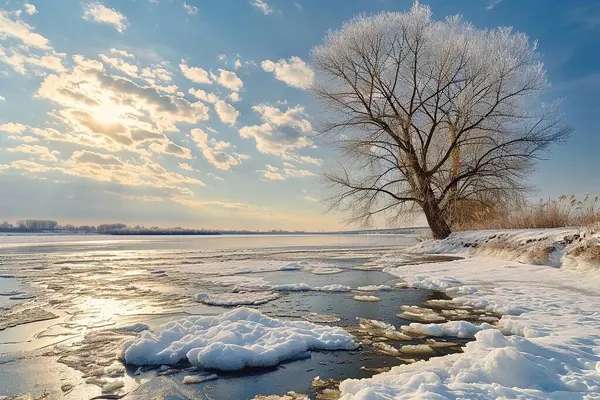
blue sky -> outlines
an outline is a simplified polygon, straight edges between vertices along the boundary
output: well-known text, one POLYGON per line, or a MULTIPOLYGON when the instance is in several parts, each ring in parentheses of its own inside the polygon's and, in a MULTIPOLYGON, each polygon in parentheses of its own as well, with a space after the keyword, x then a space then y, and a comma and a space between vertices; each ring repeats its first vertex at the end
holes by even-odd
MULTIPOLYGON (((413 1, 389 0, 263 0, 127 0, 79 1, 5 0, 0 3, 0 203, 0 219, 51 218, 64 222, 89 223, 116 221, 149 225, 253 229, 335 229, 343 227, 341 215, 324 213, 326 207, 318 201, 326 195, 318 177, 321 166, 332 156, 332 151, 320 145, 313 131, 327 113, 319 110, 306 89, 312 78, 309 50, 320 43, 328 29, 335 29, 354 15, 388 10, 407 11, 413 1)), ((541 162, 531 180, 539 189, 533 198, 600 192, 600 137, 595 116, 600 112, 600 4, 593 1, 471 1, 431 0, 428 4, 437 20, 457 13, 480 28, 511 26, 538 41, 552 86, 547 99, 564 98, 562 109, 575 132, 568 144, 553 148, 546 162, 541 162)))

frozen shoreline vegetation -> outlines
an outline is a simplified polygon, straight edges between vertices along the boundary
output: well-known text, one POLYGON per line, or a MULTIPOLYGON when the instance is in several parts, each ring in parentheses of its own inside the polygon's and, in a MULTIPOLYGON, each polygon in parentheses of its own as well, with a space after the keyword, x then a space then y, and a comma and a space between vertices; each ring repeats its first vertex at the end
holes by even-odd
MULTIPOLYGON (((467 258, 450 262, 388 267, 384 271, 403 279, 411 286, 445 291, 452 295, 456 308, 472 306, 503 315, 496 328, 487 324, 477 326, 459 321, 426 324, 414 323, 402 328, 403 332, 440 336, 475 337, 475 341, 467 344, 464 352, 397 367, 368 379, 343 381, 340 386, 343 400, 438 398, 443 399, 467 398, 490 399, 500 398, 598 398, 600 391, 600 275, 597 262, 592 256, 598 252, 598 234, 591 230, 571 228, 563 229, 459 232, 446 239, 426 241, 411 248, 412 252, 464 254, 467 258)), ((380 259, 382 265, 394 257, 387 256, 380 259)))
POLYGON ((352 350, 358 346, 352 335, 340 328, 323 326, 303 321, 284 321, 270 318, 256 310, 245 308, 237 308, 217 316, 190 318, 169 322, 159 327, 152 332, 146 331, 137 339, 124 345, 121 357, 126 363, 139 366, 150 365, 170 365, 185 360, 198 367, 228 371, 240 370, 249 367, 267 367, 276 365, 284 361, 308 356, 310 350, 352 350))
POLYGON ((515 230, 499 230, 458 232, 443 240, 437 240, 425 241, 414 246, 408 250, 423 252, 431 254, 454 253, 465 253, 473 255, 489 256, 506 260, 538 265, 545 265, 583 271, 600 271, 600 225, 580 228, 531 229, 515 230))

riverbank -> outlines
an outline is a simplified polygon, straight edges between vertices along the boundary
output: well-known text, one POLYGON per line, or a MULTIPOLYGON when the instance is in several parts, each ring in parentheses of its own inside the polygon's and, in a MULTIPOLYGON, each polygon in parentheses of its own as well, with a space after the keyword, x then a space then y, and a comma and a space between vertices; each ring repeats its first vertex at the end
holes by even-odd
MULTIPOLYGON (((545 399, 600 398, 600 275, 597 261, 598 233, 592 229, 569 229, 461 232, 440 241, 426 241, 412 247, 410 251, 440 254, 450 253, 464 255, 465 259, 445 263, 393 266, 393 253, 378 262, 390 264, 384 271, 404 280, 412 287, 442 290, 454 296, 454 303, 479 307, 504 315, 498 323, 498 329, 484 329, 475 335, 475 341, 465 345, 465 352, 398 367, 369 379, 344 381, 340 386, 343 399, 447 399, 461 398, 495 399, 499 397, 545 399)), ((446 324, 413 324, 412 328, 432 333, 448 331, 446 324)))

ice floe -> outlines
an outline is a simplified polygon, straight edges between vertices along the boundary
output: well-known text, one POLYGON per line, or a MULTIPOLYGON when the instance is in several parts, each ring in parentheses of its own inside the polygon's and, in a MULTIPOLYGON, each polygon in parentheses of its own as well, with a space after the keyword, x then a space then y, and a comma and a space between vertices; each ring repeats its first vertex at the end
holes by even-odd
POLYGON ((268 302, 277 299, 279 294, 268 291, 259 291, 255 292, 247 292, 225 293, 214 294, 200 293, 196 294, 195 297, 196 301, 209 305, 220 306, 258 305, 267 303, 268 302))
POLYGON ((357 295, 353 296, 353 299, 357 301, 371 302, 375 302, 380 301, 380 298, 376 296, 368 295, 357 295))
POLYGON ((410 325, 401 327, 401 331, 408 333, 439 337, 444 336, 449 336, 461 338, 470 338, 474 337, 476 333, 485 330, 494 328, 493 326, 487 323, 483 323, 479 325, 476 325, 466 321, 450 321, 445 323, 433 324, 410 323, 410 325))
POLYGON ((366 286, 359 286, 356 290, 363 291, 373 291, 371 292, 380 291, 391 291, 393 290, 391 286, 385 285, 368 285, 366 286))
POLYGON ((157 328, 154 332, 143 331, 140 337, 124 345, 121 356, 127 364, 138 365, 169 365, 185 360, 198 367, 228 371, 239 370, 249 367, 264 367, 277 365, 283 361, 307 356, 310 350, 348 350, 358 347, 352 335, 340 328, 318 325, 303 321, 285 321, 271 318, 251 308, 238 308, 217 316, 193 317, 167 323, 157 328))

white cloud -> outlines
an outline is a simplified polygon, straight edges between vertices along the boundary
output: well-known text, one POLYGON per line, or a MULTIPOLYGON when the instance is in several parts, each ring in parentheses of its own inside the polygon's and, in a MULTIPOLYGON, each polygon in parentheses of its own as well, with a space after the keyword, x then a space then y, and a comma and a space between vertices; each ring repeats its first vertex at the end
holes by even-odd
POLYGON ((26 126, 22 124, 9 122, 10 123, 1 124, 0 127, 0 131, 5 132, 11 134, 21 134, 26 128, 26 126))
POLYGON ((99 54, 101 60, 113 68, 125 73, 131 77, 138 78, 138 74, 139 70, 137 66, 129 63, 121 59, 107 56, 103 54, 99 54))
POLYGON ((198 67, 191 67, 186 64, 185 61, 181 61, 180 68, 185 77, 192 81, 196 83, 201 83, 208 84, 212 83, 206 70, 202 68, 198 67))
POLYGON ((178 166, 181 169, 187 171, 196 171, 192 166, 186 163, 179 163, 178 166))
POLYGON ((128 52, 124 50, 114 49, 116 48, 112 48, 108 51, 110 51, 110 53, 118 55, 122 57, 131 58, 135 58, 135 56, 131 53, 128 52))
POLYGON ((202 152, 206 160, 215 167, 222 170, 228 170, 233 167, 239 165, 245 156, 234 153, 231 155, 225 151, 231 147, 231 144, 227 142, 217 140, 213 138, 209 139, 207 134, 199 128, 194 128, 190 133, 191 138, 193 139, 197 146, 202 152))
POLYGON ((235 124, 240 113, 232 105, 220 100, 215 103, 215 110, 221 121, 228 124, 233 126, 235 124))
POLYGON ((220 75, 211 74, 211 78, 219 84, 224 87, 232 91, 236 92, 240 90, 243 86, 243 81, 239 78, 235 72, 221 69, 218 69, 220 75))
POLYGON ((149 67, 146 67, 142 69, 140 76, 149 83, 153 84, 157 81, 171 82, 172 78, 172 73, 164 68, 157 66, 153 66, 149 67))
POLYGON ((13 69, 21 74, 26 74, 31 67, 37 75, 45 75, 44 70, 50 70, 58 72, 62 72, 64 69, 61 58, 65 54, 54 53, 42 55, 42 56, 31 53, 28 49, 24 49, 21 47, 4 48, 0 45, 0 61, 4 62, 12 67, 13 69))
POLYGON ((266 15, 270 14, 274 11, 273 10, 266 1, 262 0, 251 0, 251 4, 255 7, 259 9, 262 13, 266 15))
POLYGON ((105 68, 104 67, 103 65, 100 61, 88 59, 80 55, 73 55, 73 59, 76 65, 80 66, 86 69, 93 69, 101 71, 105 68))
POLYGON ((486 8, 487 10, 491 10, 495 8, 502 0, 491 0, 489 4, 486 8))
POLYGON ((302 198, 307 201, 312 202, 318 202, 321 201, 317 198, 310 196, 303 196, 302 198))
POLYGON ((203 101, 210 103, 215 103, 219 101, 219 98, 213 93, 208 93, 203 90, 200 89, 190 88, 189 91, 190 94, 203 101))
POLYGON ((183 7, 185 9, 186 13, 192 16, 194 16, 198 14, 198 9, 196 6, 190 5, 184 2, 183 7))
POLYGON ((304 135, 312 132, 312 126, 309 121, 305 119, 304 107, 298 106, 289 108, 284 112, 275 107, 264 104, 260 104, 251 108, 258 113, 264 122, 262 125, 246 126, 240 129, 239 133, 242 138, 255 138, 257 149, 263 153, 284 156, 292 154, 295 149, 311 146, 313 145, 312 141, 304 135))
POLYGON ((305 89, 310 87, 312 85, 314 78, 314 71, 303 60, 298 57, 291 57, 289 61, 281 58, 277 63, 267 59, 261 63, 262 69, 267 72, 273 72, 276 78, 277 79, 293 87, 305 89))
POLYGON ((6 150, 10 152, 18 152, 38 156, 40 160, 44 161, 53 162, 58 161, 59 152, 55 150, 51 150, 47 147, 36 145, 23 144, 13 148, 7 148, 6 150))
POLYGON ((154 143, 149 146, 149 150, 156 153, 161 153, 171 155, 176 157, 185 159, 189 159, 193 158, 191 150, 185 147, 176 144, 172 142, 168 142, 162 144, 154 143))
POLYGON ((33 15, 39 12, 37 10, 34 4, 25 3, 23 7, 24 7, 25 12, 30 15, 33 15))
POLYGON ((139 147, 146 142, 165 141, 165 132, 178 130, 177 123, 188 123, 192 124, 209 119, 209 108, 201 102, 190 102, 183 98, 163 93, 155 88, 140 86, 130 80, 77 65, 70 71, 57 75, 49 75, 41 84, 36 97, 52 101, 55 109, 49 114, 62 124, 60 131, 51 128, 41 129, 32 129, 33 134, 49 140, 67 142, 82 146, 101 148, 110 152, 125 150, 139 152, 144 150, 139 147))
POLYGON ((91 20, 100 23, 112 25, 118 31, 122 33, 127 29, 127 18, 117 10, 109 8, 98 2, 87 4, 85 7, 83 18, 87 20, 91 20))
POLYGON ((0 95, 0 101, 6 101, 6 98, 4 96, 0 95))
POLYGON ((233 102, 238 102, 242 99, 241 98, 238 92, 231 92, 228 96, 229 100, 233 102))
POLYGON ((263 174, 263 178, 267 180, 285 180, 288 178, 301 178, 315 175, 312 172, 304 169, 298 169, 293 165, 288 163, 284 163, 284 168, 281 168, 268 164, 265 166, 265 170, 258 170, 263 174))
POLYGON ((241 59, 236 59, 234 63, 234 69, 236 69, 237 71, 237 69, 241 68, 242 64, 240 60, 241 59))
POLYGON ((206 174, 208 175, 207 176, 211 177, 216 180, 221 181, 226 181, 223 178, 211 172, 210 172, 206 174))
MULTIPOLYGON (((160 85, 153 84, 150 86, 158 91, 159 91, 170 94, 177 94, 179 97, 178 91, 179 88, 175 85, 162 86, 160 85)), ((181 96, 180 97, 184 97, 182 96, 181 96)))
POLYGON ((14 135, 8 136, 9 137, 7 138, 11 140, 16 140, 21 141, 27 143, 32 143, 39 142, 39 139, 35 137, 22 135, 18 136, 14 135))
POLYGON ((263 178, 267 180, 284 180, 286 179, 283 175, 278 172, 279 168, 268 164, 264 167, 267 169, 258 171, 263 173, 263 178))
POLYGON ((112 155, 108 154, 103 154, 87 151, 76 151, 71 155, 71 160, 77 163, 86 163, 102 165, 114 165, 118 166, 123 165, 123 162, 116 157, 112 155))
POLYGON ((0 10, 0 39, 13 38, 19 40, 26 46, 44 50, 50 49, 49 40, 41 35, 33 32, 33 27, 20 20, 15 21, 9 18, 9 12, 4 10, 0 10))

